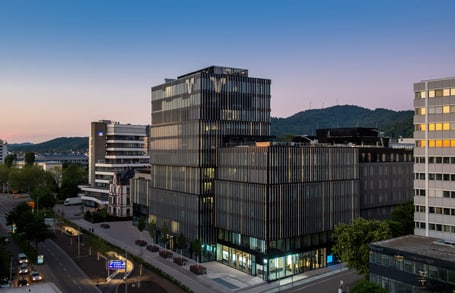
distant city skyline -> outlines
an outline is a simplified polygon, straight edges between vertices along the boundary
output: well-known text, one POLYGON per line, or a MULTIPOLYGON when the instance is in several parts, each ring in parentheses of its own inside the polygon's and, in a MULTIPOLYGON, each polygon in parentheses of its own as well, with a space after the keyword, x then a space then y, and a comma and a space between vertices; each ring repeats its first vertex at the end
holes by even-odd
POLYGON ((288 117, 303 110, 324 108, 336 105, 356 105, 370 109, 383 108, 398 110, 413 110, 413 84, 421 80, 455 76, 455 0, 425 1, 404 0, 366 1, 279 1, 273 2, 253 1, 93 1, 83 0, 74 2, 51 0, 37 1, 0 1, 0 138, 9 143, 42 142, 61 136, 89 136, 91 122, 105 119, 134 124, 150 124, 150 87, 163 83, 164 78, 175 78, 182 73, 214 65, 249 69, 249 76, 272 79, 272 117, 288 117))

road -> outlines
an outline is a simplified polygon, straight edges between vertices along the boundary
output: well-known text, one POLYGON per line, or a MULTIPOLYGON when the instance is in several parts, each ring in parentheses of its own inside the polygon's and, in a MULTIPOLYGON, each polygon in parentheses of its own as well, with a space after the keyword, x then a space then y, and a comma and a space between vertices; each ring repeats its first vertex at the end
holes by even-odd
MULTIPOLYGON (((44 264, 34 266, 36 270, 40 272, 43 276, 44 281, 52 282, 63 292, 74 293, 78 293, 82 292, 87 293, 97 293, 101 292, 97 286, 91 282, 91 281, 79 267, 60 247, 50 240, 47 240, 39 244, 39 253, 44 255, 44 264)), ((11 228, 6 226, 6 214, 19 203, 28 199, 24 198, 14 198, 8 194, 0 194, 0 226, 5 227, 8 232, 11 228)), ((13 260, 15 263, 15 256, 21 249, 10 241, 8 246, 11 254, 13 255, 13 260)), ((16 266, 12 266, 14 271, 16 266)))
POLYGON ((342 281, 344 285, 343 288, 345 291, 349 292, 355 282, 363 278, 363 276, 358 274, 353 270, 347 270, 334 275, 316 280, 310 282, 302 285, 296 286, 292 288, 282 292, 292 293, 311 292, 331 292, 336 293, 340 287, 340 281, 342 281))

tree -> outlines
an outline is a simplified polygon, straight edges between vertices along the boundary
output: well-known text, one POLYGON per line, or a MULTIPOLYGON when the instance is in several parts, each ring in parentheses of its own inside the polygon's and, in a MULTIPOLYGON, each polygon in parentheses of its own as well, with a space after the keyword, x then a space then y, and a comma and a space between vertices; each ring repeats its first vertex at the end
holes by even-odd
POLYGON ((408 201, 396 207, 392 210, 391 219, 387 221, 392 233, 392 237, 397 237, 412 234, 414 233, 414 201, 408 201))
POLYGON ((87 182, 88 174, 86 170, 82 166, 75 164, 70 164, 65 168, 63 168, 62 173, 62 180, 60 189, 58 195, 58 199, 64 199, 68 197, 76 197, 79 192, 79 185, 87 182))
POLYGON ((150 236, 152 240, 152 245, 156 236, 156 221, 153 219, 152 219, 149 224, 149 228, 148 226, 150 236))
POLYGON ((140 232, 140 241, 142 242, 143 240, 142 233, 145 228, 145 222, 144 218, 140 217, 137 224, 137 228, 140 232))
POLYGON ((182 258, 183 249, 185 248, 186 243, 186 239, 184 235, 182 234, 184 233, 180 233, 178 237, 177 238, 176 244, 178 249, 180 249, 180 254, 182 258))
POLYGON ((6 167, 10 168, 12 165, 15 159, 17 158, 16 154, 8 154, 5 158, 4 162, 6 167))
POLYGON ((369 251, 368 243, 389 239, 391 236, 391 232, 387 223, 375 220, 368 220, 359 217, 350 224, 345 224, 345 223, 337 225, 334 232, 335 244, 333 248, 333 251, 342 261, 347 263, 348 267, 356 269, 360 273, 364 274, 368 273, 369 251))
POLYGON ((24 156, 24 160, 25 166, 30 167, 28 166, 33 166, 35 162, 35 153, 33 152, 26 152, 24 156))
POLYGON ((3 191, 7 185, 8 184, 8 180, 10 168, 5 164, 0 164, 0 192, 4 192, 3 191))
POLYGON ((32 209, 26 202, 20 203, 6 215, 7 225, 16 224, 16 233, 20 235, 21 238, 29 241, 30 242, 34 241, 36 245, 36 250, 38 250, 38 244, 49 238, 53 238, 54 234, 50 231, 48 226, 44 222, 44 217, 37 213, 33 214, 32 209))
POLYGON ((192 243, 192 251, 195 256, 196 254, 196 259, 198 263, 199 261, 199 256, 201 252, 201 241, 199 239, 195 239, 192 243))
POLYGON ((25 228, 26 224, 32 221, 33 221, 33 214, 31 206, 29 206, 26 202, 22 202, 18 204, 17 203, 16 207, 6 214, 6 219, 7 225, 16 225, 16 233, 20 234, 21 233, 25 232, 25 228))
POLYGON ((39 243, 44 241, 49 238, 54 238, 55 236, 53 232, 49 230, 49 227, 45 224, 44 219, 44 217, 38 214, 34 214, 33 217, 33 221, 26 224, 24 234, 24 238, 30 241, 31 242, 35 242, 35 248, 38 255, 38 245, 39 243))
POLYGON ((369 281, 367 280, 363 279, 356 282, 349 292, 352 293, 387 293, 387 290, 383 288, 378 284, 369 281))
POLYGON ((31 194, 36 203, 36 208, 45 209, 49 209, 54 207, 56 203, 56 200, 54 194, 48 188, 44 187, 38 187, 33 190, 32 194, 31 194))

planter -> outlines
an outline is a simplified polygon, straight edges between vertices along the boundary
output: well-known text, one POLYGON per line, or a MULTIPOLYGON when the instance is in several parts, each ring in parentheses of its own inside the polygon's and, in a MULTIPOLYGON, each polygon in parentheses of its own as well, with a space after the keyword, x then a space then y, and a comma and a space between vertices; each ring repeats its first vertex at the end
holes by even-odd
POLYGON ((188 262, 189 261, 185 258, 181 257, 174 257, 173 261, 180 266, 183 266, 187 264, 188 262))
POLYGON ((159 250, 159 255, 164 258, 171 258, 173 254, 173 253, 169 251, 161 250, 160 252, 159 250))
POLYGON ((159 247, 154 245, 149 245, 145 248, 148 250, 152 252, 157 252, 159 251, 159 247))
POLYGON ((141 246, 143 247, 147 245, 147 242, 144 240, 136 240, 135 243, 136 245, 141 246))
POLYGON ((206 268, 200 265, 196 264, 197 265, 191 265, 190 267, 190 271, 198 275, 208 274, 207 273, 207 272, 206 268))

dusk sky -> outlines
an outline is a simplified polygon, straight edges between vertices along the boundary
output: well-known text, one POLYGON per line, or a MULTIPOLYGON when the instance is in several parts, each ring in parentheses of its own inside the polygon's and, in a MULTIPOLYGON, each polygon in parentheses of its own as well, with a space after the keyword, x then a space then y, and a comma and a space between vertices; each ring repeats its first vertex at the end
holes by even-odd
POLYGON ((293 1, 234 0, 230 1, 176 1, 28 0, 0 0, 0 139, 13 143, 31 142, 37 143, 64 136, 89 136, 90 122, 104 119, 134 124, 150 124, 150 87, 163 83, 165 78, 172 78, 213 65, 249 69, 249 76, 272 79, 272 117, 288 117, 301 111, 349 104, 372 109, 413 110, 413 83, 423 80, 455 76, 455 0, 417 0, 337 1, 333 0, 293 1))

